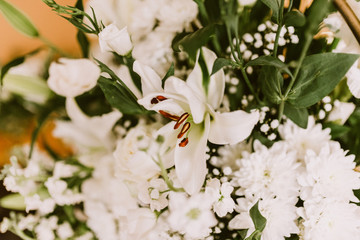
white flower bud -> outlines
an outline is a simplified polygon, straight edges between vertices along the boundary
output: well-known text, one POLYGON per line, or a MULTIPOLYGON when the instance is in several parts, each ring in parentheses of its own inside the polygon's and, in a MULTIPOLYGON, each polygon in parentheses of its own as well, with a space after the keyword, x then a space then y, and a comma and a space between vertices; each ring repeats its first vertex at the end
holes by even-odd
POLYGON ((126 27, 120 30, 117 28, 115 24, 111 24, 107 26, 99 33, 99 41, 100 47, 102 52, 111 51, 115 52, 120 55, 126 55, 132 50, 133 46, 128 32, 126 27))
POLYGON ((96 64, 91 61, 87 59, 71 59, 61 58, 56 62, 52 63, 49 69, 49 75, 48 84, 49 88, 59 95, 67 97, 74 97, 80 95, 89 90, 93 88, 96 84, 101 72, 99 68, 96 64))

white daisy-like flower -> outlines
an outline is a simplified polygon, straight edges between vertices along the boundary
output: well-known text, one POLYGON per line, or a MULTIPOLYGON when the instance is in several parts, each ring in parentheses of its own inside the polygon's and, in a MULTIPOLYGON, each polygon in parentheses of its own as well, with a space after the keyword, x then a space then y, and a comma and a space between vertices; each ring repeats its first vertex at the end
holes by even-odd
MULTIPOLYGON (((296 225, 296 220, 298 217, 296 213, 296 209, 295 205, 287 201, 277 198, 264 198, 259 201, 259 210, 261 214, 266 218, 267 222, 262 234, 262 240, 282 240, 286 237, 289 237, 293 233, 298 233, 299 231, 296 225)), ((238 205, 236 211, 240 213, 232 219, 229 223, 229 229, 248 229, 248 236, 255 230, 255 228, 249 213, 250 210, 255 204, 258 199, 239 198, 237 201, 238 205)))
POLYGON ((234 179, 241 188, 235 193, 238 195, 243 195, 248 198, 257 197, 266 197, 268 196, 294 200, 298 194, 299 186, 296 180, 296 176, 298 172, 299 163, 296 162, 296 152, 290 151, 285 142, 280 142, 276 143, 269 149, 264 146, 259 142, 255 140, 254 145, 255 152, 252 153, 240 160, 240 170, 234 173, 234 179))
POLYGON ((206 184, 205 193, 209 195, 213 200, 214 198, 213 208, 214 212, 220 217, 224 217, 227 213, 229 213, 233 212, 235 206, 235 202, 234 201, 231 197, 231 193, 233 192, 234 188, 229 182, 226 182, 222 184, 220 183, 219 179, 210 179, 212 180, 208 180, 206 184))
POLYGON ((212 205, 212 201, 209 201, 206 194, 202 193, 195 194, 189 197, 184 193, 179 193, 173 192, 168 196, 170 197, 169 208, 170 213, 167 219, 169 223, 172 230, 180 233, 181 234, 185 235, 185 239, 203 239, 211 234, 211 227, 213 227, 218 223, 211 209, 212 205))
POLYGON ((281 138, 285 140, 289 146, 289 148, 297 151, 297 158, 302 161, 304 157, 307 150, 310 149, 317 153, 319 152, 322 147, 325 143, 330 141, 331 138, 330 133, 330 129, 322 129, 322 124, 315 124, 315 120, 313 117, 309 117, 308 121, 308 125, 306 129, 301 128, 294 123, 288 119, 284 124, 279 126, 279 131, 281 138))
POLYGON ((306 170, 298 177, 298 181, 301 186, 301 197, 303 200, 316 199, 320 200, 324 198, 330 198, 345 202, 352 201, 357 201, 357 199, 354 195, 352 189, 360 189, 360 173, 353 170, 356 165, 354 161, 355 156, 353 155, 346 156, 347 151, 342 150, 339 143, 333 141, 324 145, 321 149, 319 154, 317 154, 313 151, 309 150, 305 156, 306 170))
POLYGON ((359 207, 353 204, 342 202, 334 201, 331 199, 325 199, 321 202, 305 201, 304 208, 300 214, 302 218, 300 229, 301 229, 300 237, 304 240, 330 240, 349 239, 356 240, 360 239, 360 220, 359 216, 360 214, 359 207))
POLYGON ((217 166, 215 167, 220 167, 223 169, 226 167, 231 167, 232 170, 235 171, 239 169, 239 161, 243 156, 243 151, 251 153, 251 143, 247 143, 244 141, 237 144, 231 144, 220 147, 218 150, 219 157, 212 157, 210 161, 212 165, 217 166))

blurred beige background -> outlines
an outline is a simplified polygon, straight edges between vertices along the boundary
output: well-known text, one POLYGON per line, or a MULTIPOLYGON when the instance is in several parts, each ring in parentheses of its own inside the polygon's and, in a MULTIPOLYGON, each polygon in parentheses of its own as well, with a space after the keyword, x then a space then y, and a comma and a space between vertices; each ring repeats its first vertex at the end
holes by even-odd
MULTIPOLYGON (((74 54, 80 51, 76 41, 76 29, 68 22, 59 16, 40 0, 7 0, 7 1, 23 11, 32 21, 39 30, 42 35, 43 35, 57 46, 58 46, 66 52, 74 54)), ((15 30, 0 13, 0 30, 1 34, 0 41, 0 65, 4 64, 16 56, 19 56, 43 45, 42 42, 36 39, 32 39, 15 30)), ((75 0, 57 0, 57 3, 63 5, 74 5, 75 0)))

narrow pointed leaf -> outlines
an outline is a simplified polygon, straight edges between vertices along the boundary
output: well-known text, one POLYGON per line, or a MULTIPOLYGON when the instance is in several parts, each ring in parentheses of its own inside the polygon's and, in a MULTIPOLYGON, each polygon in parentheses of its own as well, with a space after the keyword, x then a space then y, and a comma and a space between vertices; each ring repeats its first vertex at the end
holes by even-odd
POLYGON ((4 0, 0 0, 0 11, 13 27, 22 33, 30 37, 37 37, 39 36, 39 32, 27 16, 11 4, 4 0))
POLYGON ((230 66, 235 67, 238 65, 230 59, 221 58, 217 58, 214 63, 211 74, 212 75, 219 71, 220 70, 224 67, 230 66))
POLYGON ((169 78, 169 77, 174 75, 174 63, 172 63, 169 69, 165 75, 162 80, 162 88, 164 88, 164 85, 167 78, 169 78))
POLYGON ((292 77, 292 74, 287 65, 283 62, 277 58, 269 55, 265 56, 261 56, 248 62, 245 66, 245 67, 252 66, 272 66, 276 68, 281 72, 285 72, 286 73, 290 76, 292 77))
POLYGON ((289 26, 300 27, 304 26, 306 22, 306 18, 304 15, 304 14, 297 10, 293 10, 285 14, 284 19, 285 26, 289 26))
POLYGON ((280 1, 282 0, 261 0, 261 2, 262 2, 272 10, 272 17, 277 21, 275 22, 279 23, 279 11, 281 10, 280 7, 280 1))

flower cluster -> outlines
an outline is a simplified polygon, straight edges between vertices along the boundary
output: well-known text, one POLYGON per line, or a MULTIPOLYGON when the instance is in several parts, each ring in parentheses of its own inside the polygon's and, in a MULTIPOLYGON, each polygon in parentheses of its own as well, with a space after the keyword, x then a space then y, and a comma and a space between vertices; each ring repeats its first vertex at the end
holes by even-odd
MULTIPOLYGON (((78 28, 83 58, 72 58, 59 51, 55 59, 52 51, 58 51, 53 45, 50 50, 35 51, 20 61, 12 61, 2 69, 3 93, 1 97, 5 107, 20 109, 39 121, 31 142, 14 148, 9 164, 2 168, 3 184, 11 194, 1 199, 0 206, 24 211, 13 212, 0 223, 0 232, 10 231, 27 240, 92 240, 153 239, 194 240, 198 239, 281 240, 359 239, 360 233, 360 173, 356 166, 360 159, 360 118, 358 54, 360 50, 352 45, 354 35, 338 35, 343 29, 344 21, 329 0, 315 0, 305 12, 301 12, 305 1, 265 0, 252 1, 174 0, 89 0, 85 6, 78 0, 75 7, 58 5, 54 0, 42 1, 78 28), (43 127, 47 122, 55 125, 50 130, 43 127), (52 138, 40 138, 45 130, 52 138)), ((29 20, 11 5, 0 2, 0 11, 10 11, 18 17, 15 27, 36 29, 29 20)), ((359 3, 354 3, 353 11, 359 10, 359 3)))

